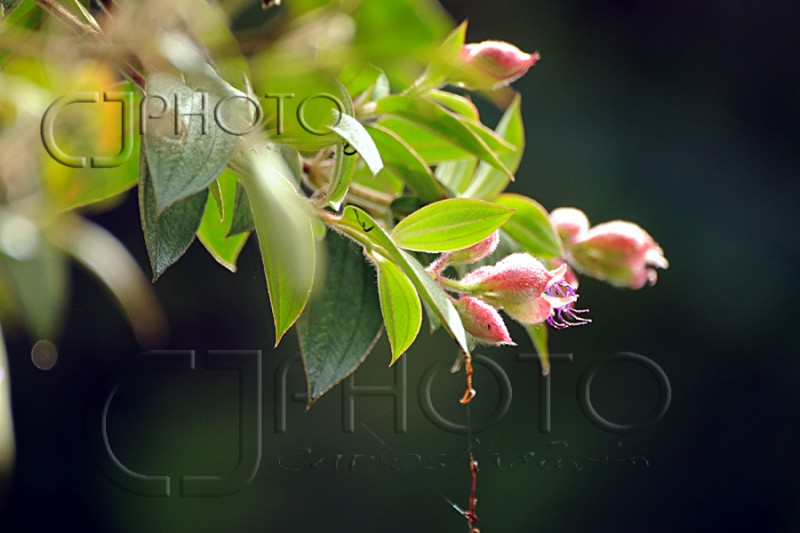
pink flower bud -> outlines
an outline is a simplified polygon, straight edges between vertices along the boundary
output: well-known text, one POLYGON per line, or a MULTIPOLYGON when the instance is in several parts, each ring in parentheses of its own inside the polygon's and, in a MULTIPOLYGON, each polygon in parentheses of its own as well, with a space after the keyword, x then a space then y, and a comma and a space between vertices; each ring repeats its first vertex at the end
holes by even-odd
POLYGON ((598 279, 607 281, 613 285, 635 289, 642 288, 646 283, 653 284, 657 281, 656 268, 666 269, 669 265, 661 249, 647 232, 637 225, 626 221, 613 221, 597 225, 590 229, 583 238, 574 244, 570 250, 572 262, 578 270, 598 279))
POLYGON ((464 327, 468 333, 481 342, 499 345, 505 344, 510 345, 515 345, 510 336, 502 318, 496 309, 479 299, 467 295, 454 302, 456 308, 462 320, 464 327))
POLYGON ((497 81, 499 86, 507 85, 525 74, 540 58, 539 53, 527 54, 510 43, 499 41, 485 41, 480 43, 472 43, 464 45, 462 52, 462 57, 467 64, 474 65, 488 74, 497 81))
POLYGON ((558 208, 551 212, 549 217, 552 225, 556 230, 564 245, 569 246, 583 238, 589 229, 589 222, 587 217, 581 210, 574 208, 558 208))
POLYGON ((562 265, 554 270, 548 271, 541 262, 526 253, 516 253, 508 256, 493 266, 481 267, 468 274, 461 280, 462 284, 481 296, 484 300, 501 307, 511 304, 517 304, 526 302, 540 296, 550 284, 562 278, 566 271, 566 265, 562 265))
POLYGON ((496 250, 499 242, 499 232, 496 231, 482 241, 474 245, 467 248, 450 253, 448 261, 449 264, 473 264, 490 255, 496 250))

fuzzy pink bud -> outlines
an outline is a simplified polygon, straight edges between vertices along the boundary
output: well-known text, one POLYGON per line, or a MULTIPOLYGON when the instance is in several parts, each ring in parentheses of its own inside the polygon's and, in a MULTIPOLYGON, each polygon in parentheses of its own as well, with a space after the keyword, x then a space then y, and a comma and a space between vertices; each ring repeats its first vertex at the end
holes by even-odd
POLYGON ((613 221, 597 225, 590 229, 583 238, 572 246, 570 253, 574 265, 580 271, 598 279, 605 280, 616 286, 640 289, 647 283, 654 284, 657 280, 656 268, 666 269, 669 265, 661 249, 647 232, 637 225, 627 221, 613 221))
POLYGON ((453 303, 461 317, 465 330, 476 339, 487 344, 504 345, 515 345, 510 336, 502 318, 496 309, 480 299, 468 296, 464 296, 453 303))
POLYGON ((552 224, 565 246, 570 246, 585 236, 589 229, 589 222, 587 217, 581 210, 574 208, 559 208, 552 211, 549 217, 552 224))
POLYGON ((540 58, 539 53, 527 54, 510 43, 499 41, 486 41, 479 43, 472 43, 464 45, 462 52, 462 57, 466 63, 476 66, 497 81, 497 85, 507 85, 524 75, 540 58))
POLYGON ((496 250, 499 242, 499 232, 496 231, 482 241, 474 245, 467 248, 450 253, 448 263, 456 265, 461 264, 465 265, 469 264, 473 264, 490 255, 496 250))
POLYGON ((482 267, 466 275, 461 282, 477 293, 488 302, 501 306, 523 303, 538 297, 554 280, 563 278, 566 268, 565 264, 553 271, 548 271, 542 263, 527 253, 516 253, 508 256, 493 266, 482 267))

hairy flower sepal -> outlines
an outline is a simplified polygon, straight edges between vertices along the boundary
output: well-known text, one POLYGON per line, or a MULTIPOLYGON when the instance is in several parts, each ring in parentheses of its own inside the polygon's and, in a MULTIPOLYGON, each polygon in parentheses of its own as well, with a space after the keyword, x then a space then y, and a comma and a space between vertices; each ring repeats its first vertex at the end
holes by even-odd
POLYGON ((510 336, 503 319, 495 308, 478 298, 467 296, 463 296, 454 302, 456 309, 461 317, 465 329, 476 341, 488 344, 499 345, 515 345, 510 336))
POLYGON ((552 283, 562 280, 566 271, 566 265, 562 265, 554 270, 549 270, 538 260, 526 253, 516 253, 508 256, 494 265, 479 268, 465 276, 460 283, 462 292, 479 296, 485 301, 499 307, 526 303, 540 296, 552 283))

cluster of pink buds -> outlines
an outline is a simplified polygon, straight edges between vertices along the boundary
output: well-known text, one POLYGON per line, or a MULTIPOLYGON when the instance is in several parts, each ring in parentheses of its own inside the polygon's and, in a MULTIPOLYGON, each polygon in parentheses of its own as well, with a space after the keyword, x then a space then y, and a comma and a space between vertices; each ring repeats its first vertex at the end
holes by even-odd
POLYGON ((603 223, 590 228, 588 219, 582 211, 572 208, 560 208, 553 211, 550 215, 551 222, 561 238, 566 250, 569 263, 580 272, 595 278, 606 281, 615 286, 639 289, 648 284, 653 285, 657 280, 657 269, 666 269, 669 265, 660 247, 646 231, 636 224, 620 220, 603 223))
POLYGON ((547 323, 557 329, 589 323, 590 320, 581 316, 586 310, 575 309, 574 305, 578 297, 575 287, 567 282, 568 266, 564 264, 550 270, 528 253, 515 253, 490 266, 482 266, 467 274, 460 280, 452 280, 441 275, 442 270, 449 265, 472 264, 489 255, 496 248, 499 237, 496 233, 480 243, 466 249, 441 256, 427 268, 445 289, 458 293, 458 298, 453 299, 456 308, 468 333, 478 341, 489 344, 513 344, 503 319, 498 311, 503 310, 512 318, 526 326, 547 323))

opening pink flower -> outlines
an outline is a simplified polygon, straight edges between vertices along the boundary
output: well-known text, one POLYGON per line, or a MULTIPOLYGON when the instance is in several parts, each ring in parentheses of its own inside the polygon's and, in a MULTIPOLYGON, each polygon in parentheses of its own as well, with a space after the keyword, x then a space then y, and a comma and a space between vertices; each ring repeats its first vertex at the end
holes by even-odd
POLYGON ((644 287, 648 282, 651 286, 657 282, 657 269, 666 269, 669 265, 662 250, 649 234, 636 224, 618 220, 597 225, 589 230, 584 237, 573 245, 569 250, 573 263, 579 271, 601 280, 605 280, 616 286, 637 289, 644 287))
POLYGON ((553 281, 563 278, 566 268, 566 264, 550 271, 538 260, 526 253, 514 253, 506 257, 494 265, 479 268, 465 276, 460 282, 473 293, 479 294, 482 299, 501 307, 511 304, 522 304, 540 296, 553 281))

